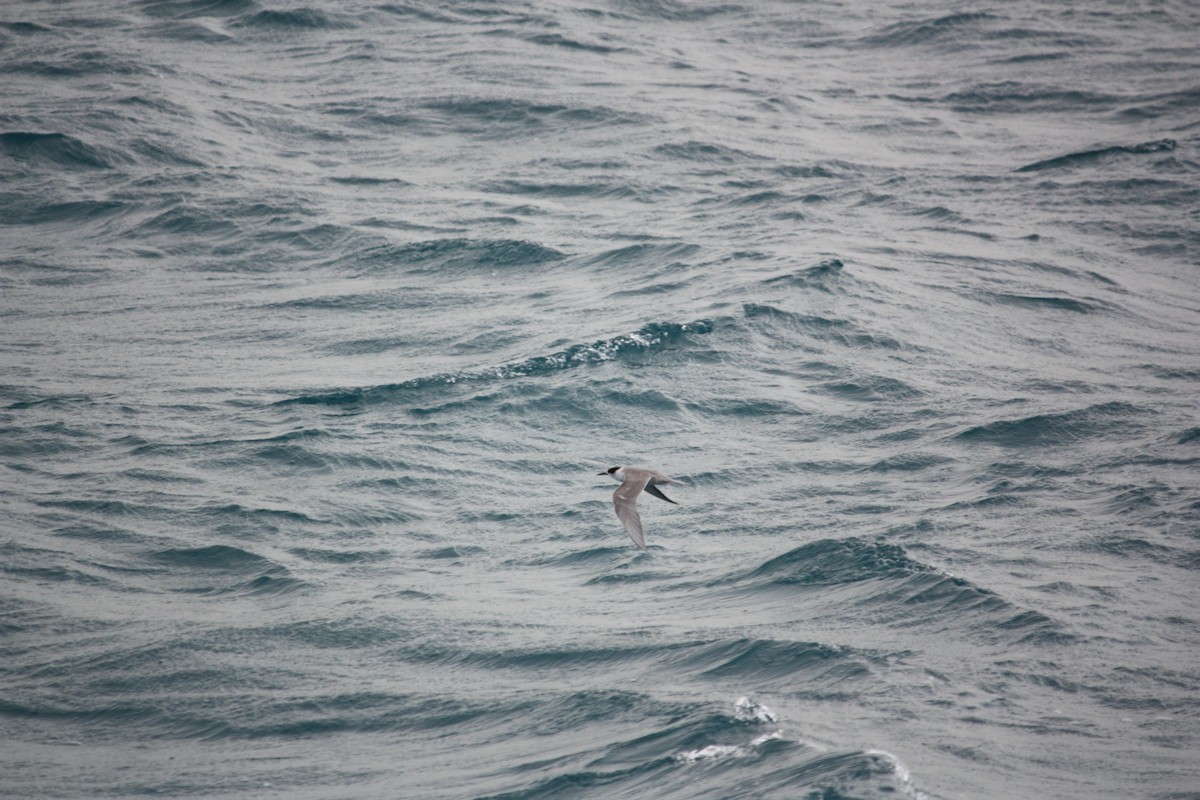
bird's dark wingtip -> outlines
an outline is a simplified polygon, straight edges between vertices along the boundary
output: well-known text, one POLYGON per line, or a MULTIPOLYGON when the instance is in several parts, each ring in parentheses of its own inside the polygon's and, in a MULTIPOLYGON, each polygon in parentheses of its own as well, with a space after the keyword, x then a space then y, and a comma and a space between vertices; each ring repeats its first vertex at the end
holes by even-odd
POLYGON ((644 488, 644 491, 660 499, 670 503, 678 505, 679 504, 669 498, 659 489, 651 484, 647 484, 644 488))

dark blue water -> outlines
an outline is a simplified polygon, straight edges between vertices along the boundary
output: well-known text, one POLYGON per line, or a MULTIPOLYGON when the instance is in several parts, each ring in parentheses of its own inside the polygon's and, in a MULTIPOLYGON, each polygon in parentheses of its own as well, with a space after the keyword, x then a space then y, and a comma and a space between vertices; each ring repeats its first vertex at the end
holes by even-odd
POLYGON ((1200 6, 1187 2, 687 2, 667 0, 312 4, 246 0, 65 1, 0 7, 0 796, 18 798, 841 798, 1200 798, 1200 50, 1200 6), (635 549, 613 513, 607 467, 653 466, 688 483, 670 493, 677 506, 642 498, 649 552, 635 549))

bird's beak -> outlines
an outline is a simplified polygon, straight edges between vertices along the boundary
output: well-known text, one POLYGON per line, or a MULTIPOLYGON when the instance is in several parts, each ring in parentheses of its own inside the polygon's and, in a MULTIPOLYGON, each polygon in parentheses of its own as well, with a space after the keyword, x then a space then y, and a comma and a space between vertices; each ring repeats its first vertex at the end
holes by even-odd
POLYGON ((597 473, 597 476, 601 476, 609 474, 606 472, 600 472, 602 473, 597 473))

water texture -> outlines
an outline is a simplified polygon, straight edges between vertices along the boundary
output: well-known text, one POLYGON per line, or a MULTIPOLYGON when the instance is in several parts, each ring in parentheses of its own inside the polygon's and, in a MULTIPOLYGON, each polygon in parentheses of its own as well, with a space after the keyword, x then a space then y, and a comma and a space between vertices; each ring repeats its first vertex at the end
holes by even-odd
POLYGON ((16 798, 792 798, 1141 798, 1200 798, 1200 49, 1200 5, 1169 0, 1128 3, 595 0, 521 3, 235 0, 61 1, 0 7, 0 796, 16 798), (686 482, 667 503, 641 499, 649 552, 635 550, 613 513, 607 467, 652 466, 686 482))

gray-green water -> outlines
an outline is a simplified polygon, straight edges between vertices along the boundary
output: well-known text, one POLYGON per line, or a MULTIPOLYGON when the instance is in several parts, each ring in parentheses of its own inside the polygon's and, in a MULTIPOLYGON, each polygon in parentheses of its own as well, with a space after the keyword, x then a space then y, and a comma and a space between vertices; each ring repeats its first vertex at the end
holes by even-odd
POLYGON ((0 15, 0 795, 13 798, 825 798, 1200 798, 1200 505, 1197 6, 1187 3, 892 3, 814 2, 301 3, 196 1, 8 3, 0 15), (605 469, 618 463, 658 468, 690 484, 640 504, 650 550, 639 554, 613 514, 605 469))

